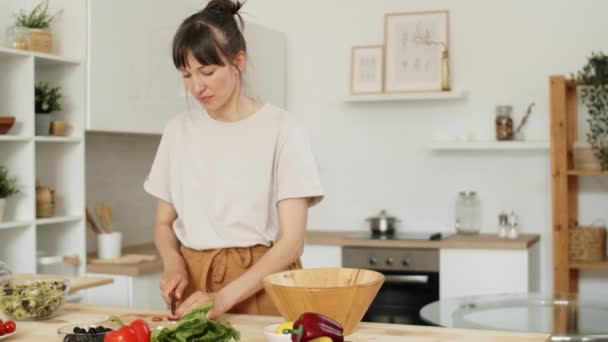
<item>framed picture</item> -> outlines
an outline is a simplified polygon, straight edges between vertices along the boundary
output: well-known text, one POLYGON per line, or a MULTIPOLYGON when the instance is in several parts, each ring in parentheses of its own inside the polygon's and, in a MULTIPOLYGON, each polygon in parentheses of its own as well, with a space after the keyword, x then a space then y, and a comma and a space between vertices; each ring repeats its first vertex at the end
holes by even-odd
POLYGON ((351 67, 351 85, 350 90, 351 94, 362 94, 381 93, 383 85, 383 46, 379 45, 375 45, 371 46, 356 46, 352 48, 351 67))
POLYGON ((449 20, 449 11, 436 11, 401 13, 390 13, 385 15, 385 63, 384 86, 385 92, 440 91, 442 74, 441 67, 442 55, 444 51, 449 51, 449 34, 448 30, 449 20))

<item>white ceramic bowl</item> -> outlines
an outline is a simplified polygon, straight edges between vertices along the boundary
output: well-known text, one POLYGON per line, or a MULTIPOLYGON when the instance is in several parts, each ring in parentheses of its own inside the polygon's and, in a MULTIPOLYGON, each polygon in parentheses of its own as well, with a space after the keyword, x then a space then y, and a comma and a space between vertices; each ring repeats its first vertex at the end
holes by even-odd
POLYGON ((291 342, 291 335, 289 334, 278 334, 274 333, 274 330, 281 324, 272 324, 274 325, 266 326, 264 329, 264 336, 266 341, 269 342, 291 342))

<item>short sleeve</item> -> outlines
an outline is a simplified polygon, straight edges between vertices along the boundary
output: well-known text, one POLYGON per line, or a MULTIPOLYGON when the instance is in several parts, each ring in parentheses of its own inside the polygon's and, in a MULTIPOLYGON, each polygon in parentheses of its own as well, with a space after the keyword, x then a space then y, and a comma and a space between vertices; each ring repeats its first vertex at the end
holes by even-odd
POLYGON ((170 174, 170 137, 169 130, 166 128, 162 136, 158 147, 157 152, 150 171, 144 183, 144 188, 146 192, 157 198, 165 201, 171 203, 170 174))
POLYGON ((323 199, 324 195, 320 180, 318 168, 308 137, 304 130, 294 127, 286 128, 284 139, 280 139, 280 145, 277 151, 276 181, 277 187, 277 203, 283 199, 296 198, 310 198, 309 206, 311 207, 317 204, 323 199))

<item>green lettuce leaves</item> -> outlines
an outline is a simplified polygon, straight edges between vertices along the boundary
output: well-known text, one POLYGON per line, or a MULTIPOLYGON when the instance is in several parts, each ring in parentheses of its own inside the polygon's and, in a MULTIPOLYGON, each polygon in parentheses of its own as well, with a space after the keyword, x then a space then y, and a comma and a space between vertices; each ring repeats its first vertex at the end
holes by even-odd
POLYGON ((177 322, 175 327, 165 328, 152 334, 151 342, 227 342, 234 338, 235 342, 240 340, 240 333, 235 329, 230 326, 223 323, 207 319, 206 314, 213 306, 213 301, 211 301, 204 306, 195 309, 185 315, 177 322))

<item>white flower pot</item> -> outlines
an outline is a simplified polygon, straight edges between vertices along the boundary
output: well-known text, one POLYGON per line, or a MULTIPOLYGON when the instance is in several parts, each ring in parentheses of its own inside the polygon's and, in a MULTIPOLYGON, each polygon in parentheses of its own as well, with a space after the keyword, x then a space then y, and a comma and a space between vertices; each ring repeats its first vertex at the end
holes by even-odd
POLYGON ((6 203, 6 199, 4 198, 0 198, 0 222, 3 222, 4 214, 6 203))
POLYGON ((35 134, 38 136, 44 136, 49 135, 51 116, 50 114, 36 114, 35 117, 35 134))

